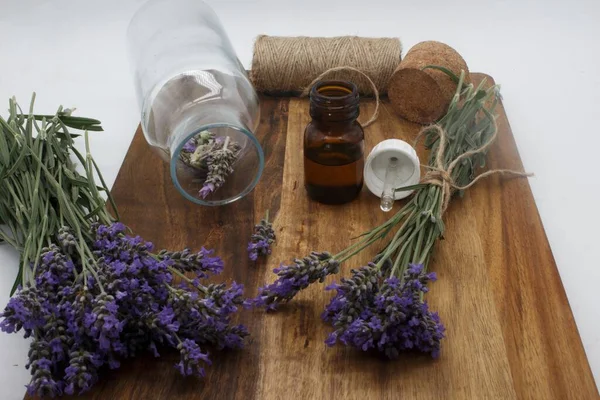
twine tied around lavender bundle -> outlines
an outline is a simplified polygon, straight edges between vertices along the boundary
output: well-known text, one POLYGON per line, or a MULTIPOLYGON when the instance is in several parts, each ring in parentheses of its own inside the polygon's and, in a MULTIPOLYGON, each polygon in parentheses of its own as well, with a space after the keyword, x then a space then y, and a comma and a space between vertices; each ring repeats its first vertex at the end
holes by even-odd
POLYGON ((466 151, 458 156, 445 168, 443 164, 444 154, 445 148, 448 141, 446 131, 440 126, 436 124, 422 129, 415 139, 413 145, 415 146, 424 133, 432 129, 436 130, 439 137, 439 142, 436 155, 436 166, 421 164, 421 166, 429 170, 421 180, 420 184, 431 184, 441 187, 443 196, 441 214, 444 214, 448 206, 453 193, 457 190, 466 190, 483 178, 496 174, 503 174, 512 175, 518 177, 530 177, 535 174, 519 171, 507 169, 495 169, 486 171, 478 175, 470 182, 463 186, 456 184, 452 176, 452 171, 460 162, 469 157, 486 151, 491 145, 497 137, 498 133, 495 119, 493 119, 494 128, 494 133, 478 148, 466 151))

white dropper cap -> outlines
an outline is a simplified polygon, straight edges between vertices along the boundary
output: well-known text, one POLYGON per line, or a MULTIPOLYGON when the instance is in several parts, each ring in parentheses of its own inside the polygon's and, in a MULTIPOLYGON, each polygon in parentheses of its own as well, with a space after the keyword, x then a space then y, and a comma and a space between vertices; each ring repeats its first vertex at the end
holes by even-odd
POLYGON ((372 193, 381 198, 381 209, 386 212, 391 210, 393 205, 394 200, 405 198, 412 193, 412 190, 406 191, 395 191, 395 189, 419 183, 420 177, 420 164, 419 159, 414 148, 404 141, 397 139, 388 139, 375 146, 367 158, 364 169, 364 176, 365 182, 368 188, 372 193))

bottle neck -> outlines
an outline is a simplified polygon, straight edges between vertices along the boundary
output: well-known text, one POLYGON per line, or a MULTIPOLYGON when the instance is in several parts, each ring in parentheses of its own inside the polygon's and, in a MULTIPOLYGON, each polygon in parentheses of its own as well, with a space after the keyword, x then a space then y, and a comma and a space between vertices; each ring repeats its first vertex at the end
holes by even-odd
POLYGON ((311 90, 310 95, 310 115, 317 123, 328 124, 342 125, 346 124, 351 125, 359 115, 359 96, 357 88, 353 83, 344 81, 320 81, 315 84, 311 90))
POLYGON ((325 120, 318 118, 313 117, 312 124, 316 129, 324 133, 328 136, 342 136, 352 128, 357 123, 355 118, 348 119, 342 120, 337 121, 325 120))

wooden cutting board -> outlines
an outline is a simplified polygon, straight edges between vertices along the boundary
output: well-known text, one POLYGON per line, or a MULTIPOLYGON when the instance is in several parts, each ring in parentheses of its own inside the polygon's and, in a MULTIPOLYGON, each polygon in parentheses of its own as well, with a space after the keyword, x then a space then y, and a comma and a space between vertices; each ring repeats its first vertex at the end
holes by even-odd
MULTIPOLYGON (((205 379, 182 378, 173 367, 179 355, 170 352, 157 359, 147 355, 124 363, 119 370, 107 371, 98 385, 84 397, 90 399, 460 399, 594 399, 599 395, 527 180, 490 177, 469 190, 463 199, 455 198, 445 216, 446 239, 438 244, 430 268, 438 273, 439 280, 433 284, 427 298, 432 308, 438 311, 448 330, 439 359, 410 355, 391 361, 343 347, 327 348, 323 342, 329 330, 319 317, 331 294, 318 285, 306 290, 293 302, 272 314, 257 310, 242 312, 239 320, 247 326, 253 336, 244 350, 211 354, 213 362, 205 379)), ((379 210, 378 200, 364 188, 358 200, 344 206, 327 206, 309 201, 303 187, 302 133, 309 120, 307 99, 262 97, 261 122, 257 134, 266 155, 265 171, 256 189, 241 201, 219 208, 200 207, 183 199, 172 185, 167 166, 150 149, 138 128, 113 189, 123 222, 158 248, 215 248, 227 267, 220 280, 243 282, 248 296, 255 296, 259 285, 273 281, 272 267, 313 250, 339 251, 349 244, 351 238, 390 217, 379 210), (249 263, 245 248, 253 226, 269 208, 278 234, 278 243, 267 263, 249 263)), ((365 130, 367 150, 386 138, 413 139, 421 127, 398 118, 384 100, 378 121, 365 130)), ((500 106, 499 137, 489 154, 489 168, 523 169, 504 109, 500 106)), ((343 274, 369 261, 376 248, 342 265, 343 274)), ((373 101, 362 101, 362 120, 373 112, 373 101)), ((419 156, 426 161, 426 151, 419 147, 419 156)), ((474 74, 476 83, 484 75, 474 74)))

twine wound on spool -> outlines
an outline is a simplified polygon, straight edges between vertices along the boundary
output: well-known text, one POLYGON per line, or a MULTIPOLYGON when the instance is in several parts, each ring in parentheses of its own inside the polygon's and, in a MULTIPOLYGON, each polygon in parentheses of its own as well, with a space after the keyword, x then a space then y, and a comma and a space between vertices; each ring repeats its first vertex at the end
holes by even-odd
POLYGON ((365 77, 365 78, 371 85, 376 102, 375 109, 373 113, 369 119, 365 123, 361 123, 362 127, 367 127, 377 120, 379 111, 380 101, 378 89, 372 79, 368 75, 361 71, 355 68, 347 66, 341 66, 328 69, 315 78, 301 93, 301 97, 306 97, 310 92, 312 86, 329 74, 339 71, 346 70, 353 71, 358 73, 365 77))
MULTIPOLYGON (((271 93, 299 93, 318 75, 332 68, 345 66, 354 68, 368 75, 380 93, 385 94, 391 77, 401 60, 402 47, 399 38, 367 38, 348 36, 326 38, 312 37, 280 37, 261 35, 255 41, 250 77, 257 91, 271 93)), ((362 75, 340 70, 338 74, 330 77, 335 80, 349 80, 356 84, 361 95, 373 95, 372 86, 362 75)))
MULTIPOLYGON (((443 157, 447 140, 446 133, 444 129, 438 125, 432 125, 422 130, 415 140, 415 145, 422 136, 424 132, 432 128, 436 130, 440 139, 436 156, 436 166, 421 165, 429 170, 422 179, 420 183, 436 185, 442 188, 442 204, 441 215, 445 212, 448 206, 454 190, 464 190, 469 188, 483 178, 496 174, 507 174, 519 177, 529 177, 535 174, 524 172, 506 169, 499 169, 489 170, 480 174, 469 183, 463 186, 457 185, 452 178, 452 171, 463 159, 483 152, 488 149, 496 138, 498 133, 497 129, 494 130, 494 134, 483 144, 479 148, 467 151, 456 157, 445 169, 443 163, 443 157)), ((494 119, 494 125, 496 124, 494 119)))
POLYGON ((380 104, 379 93, 386 93, 390 79, 401 60, 402 46, 398 38, 364 38, 353 36, 347 36, 327 38, 301 37, 278 37, 259 35, 255 43, 250 77, 257 91, 271 93, 299 93, 303 96, 307 95, 311 87, 319 80, 329 75, 330 79, 352 81, 357 87, 361 95, 373 95, 377 101, 373 115, 362 126, 367 127, 377 119, 380 104))

